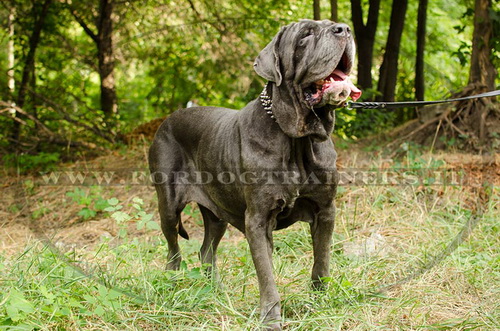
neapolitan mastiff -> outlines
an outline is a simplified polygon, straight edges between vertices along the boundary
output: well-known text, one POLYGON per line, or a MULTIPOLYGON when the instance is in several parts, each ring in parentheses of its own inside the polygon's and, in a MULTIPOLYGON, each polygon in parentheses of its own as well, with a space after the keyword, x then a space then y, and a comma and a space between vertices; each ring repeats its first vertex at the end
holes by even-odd
POLYGON ((169 249, 167 269, 179 269, 181 258, 178 242, 178 235, 189 238, 181 223, 180 214, 187 203, 193 201, 199 205, 204 221, 205 233, 200 255, 202 263, 210 263, 215 269, 216 249, 229 223, 244 233, 248 241, 259 284, 261 317, 270 329, 281 329, 280 299, 273 276, 272 259, 273 243, 272 232, 289 226, 298 221, 309 222, 313 241, 314 263, 312 269, 312 281, 315 288, 323 288, 322 278, 329 276, 329 264, 335 213, 334 200, 337 185, 336 154, 330 135, 333 129, 335 117, 334 109, 340 106, 350 97, 355 100, 362 94, 351 82, 349 78, 355 52, 354 42, 349 26, 328 21, 303 20, 283 27, 270 43, 259 54, 254 64, 255 71, 268 82, 260 96, 239 111, 216 107, 197 107, 175 111, 158 129, 149 154, 150 171, 157 191, 162 230, 167 240, 169 249))

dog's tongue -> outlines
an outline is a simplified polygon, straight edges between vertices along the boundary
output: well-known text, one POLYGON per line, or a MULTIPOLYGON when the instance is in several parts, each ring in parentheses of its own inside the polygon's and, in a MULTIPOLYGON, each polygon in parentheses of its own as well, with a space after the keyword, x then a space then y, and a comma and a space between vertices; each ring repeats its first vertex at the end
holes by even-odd
POLYGON ((359 89, 353 84, 345 73, 340 70, 336 69, 330 76, 334 81, 327 80, 323 87, 323 92, 331 88, 340 89, 346 85, 350 90, 350 96, 354 102, 360 97, 362 93, 360 89, 359 89))
POLYGON ((331 76, 333 77, 335 81, 342 81, 346 79, 347 77, 347 76, 343 71, 336 69, 335 69, 332 74, 331 76))

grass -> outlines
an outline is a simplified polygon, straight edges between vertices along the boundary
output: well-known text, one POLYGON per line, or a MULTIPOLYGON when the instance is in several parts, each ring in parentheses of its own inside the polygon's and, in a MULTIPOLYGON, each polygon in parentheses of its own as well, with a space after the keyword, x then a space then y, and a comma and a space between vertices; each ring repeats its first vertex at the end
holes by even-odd
MULTIPOLYGON (((332 256, 332 274, 327 292, 318 293, 311 290, 309 278, 312 264, 312 250, 308 225, 301 223, 275 233, 274 269, 281 297, 284 328, 290 330, 500 330, 500 261, 499 186, 495 187, 485 208, 483 217, 468 239, 440 263, 418 277, 382 292, 378 290, 411 274, 429 262, 450 243, 471 215, 476 196, 473 189, 457 186, 344 186, 339 191, 337 202, 338 211, 332 256)), ((147 202, 136 199, 138 192, 128 188, 128 198, 113 199, 117 192, 101 190, 91 198, 103 197, 109 201, 107 209, 97 211, 92 221, 81 220, 84 224, 114 221, 117 231, 85 244, 60 247, 53 232, 48 241, 39 236, 27 241, 22 251, 13 253, 0 252, 0 329, 17 330, 189 330, 250 330, 259 326, 258 306, 259 300, 256 276, 247 244, 243 238, 230 232, 222 242, 218 252, 221 280, 220 285, 205 277, 197 255, 201 244, 201 237, 195 233, 191 241, 181 240, 183 262, 180 272, 164 272, 167 253, 165 241, 155 226, 148 226, 154 203, 152 192, 139 197, 147 202)), ((190 207, 187 211, 193 227, 200 227, 200 214, 190 207)), ((79 190, 76 198, 84 200, 79 209, 94 207, 79 190)), ((46 210, 38 217, 49 217, 52 206, 39 203, 46 210)), ((30 195, 35 196, 44 188, 30 185, 30 195)), ((59 193, 71 199, 65 203, 73 207, 75 194, 59 193)), ((371 160, 370 165, 378 168, 382 162, 371 160)))

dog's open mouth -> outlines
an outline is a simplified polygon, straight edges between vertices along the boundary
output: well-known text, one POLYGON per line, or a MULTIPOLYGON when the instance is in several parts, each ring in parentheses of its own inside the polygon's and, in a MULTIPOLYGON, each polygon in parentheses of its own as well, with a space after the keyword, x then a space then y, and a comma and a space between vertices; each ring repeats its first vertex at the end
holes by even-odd
POLYGON ((334 105, 338 105, 344 102, 349 96, 355 101, 360 97, 362 93, 351 81, 347 72, 349 71, 344 63, 344 55, 337 67, 326 77, 315 82, 308 87, 304 89, 305 100, 312 106, 318 108, 327 104, 334 105))

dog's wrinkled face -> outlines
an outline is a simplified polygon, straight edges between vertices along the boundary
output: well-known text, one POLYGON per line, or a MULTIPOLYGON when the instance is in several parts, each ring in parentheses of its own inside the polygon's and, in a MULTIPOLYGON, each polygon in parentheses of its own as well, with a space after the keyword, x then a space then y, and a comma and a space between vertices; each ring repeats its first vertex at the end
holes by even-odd
POLYGON ((361 91, 352 84, 349 78, 354 59, 355 45, 349 27, 344 24, 339 24, 328 21, 317 22, 313 21, 301 21, 296 27, 293 45, 281 44, 282 52, 294 52, 294 70, 288 74, 294 76, 294 80, 303 90, 305 100, 312 106, 318 108, 327 104, 338 105, 345 101, 350 96, 355 100, 359 98, 361 91))
POLYGON ((273 111, 283 131, 293 137, 300 137, 308 135, 313 135, 322 140, 326 139, 333 129, 333 123, 334 119, 331 110, 342 105, 350 96, 354 101, 360 97, 361 91, 353 85, 349 77, 354 60, 355 46, 350 29, 347 25, 326 21, 303 20, 284 27, 273 40, 259 55, 255 61, 254 68, 259 75, 272 82, 276 83, 276 92, 280 97, 275 99, 273 90, 273 111), (282 113, 286 110, 280 108, 288 108, 288 112, 282 113))

